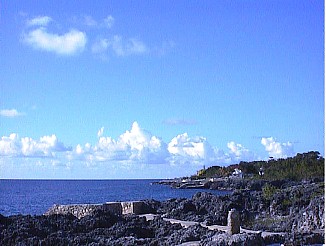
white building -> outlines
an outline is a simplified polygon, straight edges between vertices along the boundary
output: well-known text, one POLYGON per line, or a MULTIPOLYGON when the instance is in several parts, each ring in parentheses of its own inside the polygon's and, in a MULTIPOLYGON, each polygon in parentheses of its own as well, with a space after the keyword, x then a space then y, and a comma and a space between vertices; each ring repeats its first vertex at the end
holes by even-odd
POLYGON ((243 173, 240 169, 236 168, 236 170, 235 168, 232 174, 232 177, 239 178, 243 179, 241 178, 243 178, 243 173))

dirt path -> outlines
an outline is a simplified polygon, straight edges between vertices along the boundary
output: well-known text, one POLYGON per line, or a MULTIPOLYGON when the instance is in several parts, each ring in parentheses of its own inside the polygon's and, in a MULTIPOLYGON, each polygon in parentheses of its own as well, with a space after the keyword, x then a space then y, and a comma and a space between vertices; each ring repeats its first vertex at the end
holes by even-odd
MULTIPOLYGON (((228 226, 214 225, 208 226, 203 223, 196 222, 192 221, 186 221, 174 219, 167 218, 163 218, 163 220, 168 221, 171 223, 178 223, 182 225, 183 227, 187 228, 187 227, 200 224, 203 227, 205 227, 211 230, 217 230, 227 232, 228 230, 228 226)), ((283 236, 287 233, 279 232, 274 232, 258 231, 250 230, 242 228, 240 228, 240 233, 254 233, 258 234, 261 233, 262 238, 273 235, 278 235, 283 236)), ((146 220, 153 220, 154 218, 155 217, 160 215, 150 214, 139 215, 146 218, 146 220)))

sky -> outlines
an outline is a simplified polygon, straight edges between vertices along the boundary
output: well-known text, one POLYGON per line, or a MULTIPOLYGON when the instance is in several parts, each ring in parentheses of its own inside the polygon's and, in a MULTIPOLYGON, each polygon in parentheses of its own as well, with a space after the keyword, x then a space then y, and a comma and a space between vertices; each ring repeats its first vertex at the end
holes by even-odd
POLYGON ((21 1, 0 1, 0 179, 112 179, 169 178, 191 175, 201 168, 214 165, 225 166, 243 161, 266 160, 270 157, 285 158, 309 151, 318 151, 324 155, 324 1, 298 1, 294 0, 270 1, 193 1, 102 1, 21 1))

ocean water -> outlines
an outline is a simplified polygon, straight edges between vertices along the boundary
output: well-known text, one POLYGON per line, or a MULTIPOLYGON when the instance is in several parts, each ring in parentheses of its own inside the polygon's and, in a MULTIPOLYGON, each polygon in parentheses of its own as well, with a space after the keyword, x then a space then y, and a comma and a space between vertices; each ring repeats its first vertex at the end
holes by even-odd
POLYGON ((226 191, 190 189, 173 189, 168 186, 152 184, 155 180, 0 180, 0 214, 7 216, 9 215, 24 214, 39 215, 45 213, 53 204, 68 204, 103 203, 113 201, 128 201, 148 199, 153 199, 161 201, 172 198, 190 198, 196 193, 200 191, 207 191, 217 195, 224 195, 230 193, 226 191))

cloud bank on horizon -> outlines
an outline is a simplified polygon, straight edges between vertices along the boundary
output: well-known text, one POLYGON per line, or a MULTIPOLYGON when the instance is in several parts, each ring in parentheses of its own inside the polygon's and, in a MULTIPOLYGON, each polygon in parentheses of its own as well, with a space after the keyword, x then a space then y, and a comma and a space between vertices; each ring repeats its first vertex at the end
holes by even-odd
MULTIPOLYGON (((15 132, 7 136, 3 136, 0 141, 0 159, 9 159, 16 158, 25 159, 36 158, 40 160, 35 164, 39 165, 42 160, 46 161, 50 159, 52 163, 60 163, 60 165, 71 168, 72 163, 79 162, 85 163, 84 169, 90 166, 94 167, 98 164, 102 163, 107 164, 107 168, 111 168, 113 163, 115 168, 119 169, 119 163, 123 166, 132 166, 135 168, 145 165, 152 165, 163 164, 166 168, 178 166, 195 170, 205 165, 222 165, 235 164, 241 161, 251 161, 261 159, 257 155, 245 147, 238 143, 231 141, 227 143, 228 152, 211 145, 205 137, 199 136, 192 137, 185 133, 175 136, 169 143, 165 143, 161 138, 140 127, 138 123, 134 122, 129 130, 120 135, 117 139, 104 136, 104 127, 100 128, 97 135, 98 141, 93 145, 89 143, 83 144, 79 144, 74 147, 68 147, 58 139, 56 135, 44 136, 37 140, 27 137, 20 138, 15 132)), ((281 143, 272 137, 267 138, 263 137, 260 142, 265 148, 269 156, 276 158, 285 158, 294 155, 293 144, 289 142, 285 143, 281 143)), ((36 165, 31 162, 30 165, 36 165)))

